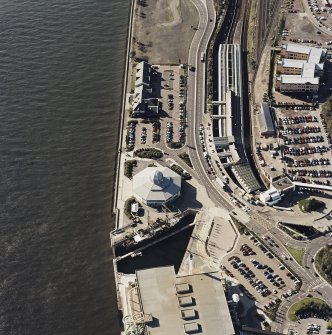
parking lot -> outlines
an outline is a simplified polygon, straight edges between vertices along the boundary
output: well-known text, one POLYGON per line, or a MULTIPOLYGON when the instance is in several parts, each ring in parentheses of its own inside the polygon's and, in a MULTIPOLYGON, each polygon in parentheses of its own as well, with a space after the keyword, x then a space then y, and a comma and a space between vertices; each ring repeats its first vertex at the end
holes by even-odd
POLYGON ((299 281, 268 249, 266 245, 270 244, 275 246, 276 244, 272 238, 266 236, 259 240, 248 232, 241 236, 237 247, 227 258, 223 260, 222 265, 225 266, 227 274, 236 278, 245 288, 249 294, 259 303, 260 307, 269 308, 289 296, 293 295, 298 287, 299 281))
POLYGON ((178 66, 160 66, 159 70, 162 74, 162 87, 161 94, 163 114, 162 123, 162 129, 161 138, 167 143, 176 142, 185 143, 185 137, 186 113, 185 109, 186 93, 186 81, 185 70, 178 66))
MULTIPOLYGON (((294 181, 330 185, 330 179, 332 175, 331 160, 330 150, 332 146, 330 135, 326 130, 326 123, 322 118, 319 110, 311 106, 289 106, 275 108, 279 138, 271 138, 263 142, 270 144, 265 147, 266 150, 257 149, 256 154, 261 165, 270 167, 272 171, 276 170, 280 172, 285 173, 294 181), (278 145, 273 148, 272 143, 278 145)), ((268 173, 272 176, 272 172, 268 173)))
POLYGON ((331 330, 327 328, 327 322, 323 319, 322 319, 310 317, 301 320, 295 324, 289 326, 289 330, 294 330, 294 333, 301 334, 332 334, 331 330))
POLYGON ((163 149, 167 146, 174 149, 181 147, 186 142, 186 69, 179 66, 161 66, 153 65, 154 69, 160 73, 161 83, 158 85, 160 93, 159 98, 161 102, 162 109, 159 115, 153 116, 152 115, 148 118, 129 118, 127 124, 126 146, 130 150, 147 147, 155 147, 163 149))
MULTIPOLYGON (((330 31, 332 31, 332 9, 330 6, 326 6, 326 0, 307 0, 308 5, 311 13, 314 19, 319 25, 320 26, 322 26, 326 28, 330 31)), ((328 0, 329 5, 331 5, 332 3, 328 0)))
POLYGON ((287 16, 285 27, 282 36, 282 41, 286 42, 309 44, 319 46, 327 46, 327 44, 331 39, 327 34, 322 33, 315 27, 311 23, 308 19, 308 14, 318 25, 318 27, 324 27, 328 30, 330 30, 332 26, 332 17, 331 15, 332 7, 325 7, 323 3, 326 0, 305 0, 309 12, 305 13, 304 8, 300 0, 291 0, 292 4, 288 12, 291 14, 287 16))

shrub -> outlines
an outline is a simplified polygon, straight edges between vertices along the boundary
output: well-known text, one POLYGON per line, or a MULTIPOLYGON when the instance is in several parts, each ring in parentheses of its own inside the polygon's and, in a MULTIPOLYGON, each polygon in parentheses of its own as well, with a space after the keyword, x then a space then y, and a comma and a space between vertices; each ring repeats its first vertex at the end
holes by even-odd
POLYGON ((173 164, 170 168, 175 172, 179 174, 183 180, 186 180, 191 179, 191 175, 183 170, 179 165, 173 164))
POLYGON ((325 279, 331 284, 332 284, 332 246, 327 246, 319 251, 316 257, 315 262, 318 270, 325 279))
POLYGON ((177 142, 171 142, 170 144, 169 142, 169 147, 173 149, 178 149, 182 147, 183 145, 183 143, 177 142))
POLYGON ((125 201, 124 208, 124 212, 126 216, 130 219, 132 218, 131 209, 132 204, 136 202, 137 202, 135 198, 136 197, 132 197, 130 198, 125 201))
POLYGON ((181 153, 178 155, 179 157, 180 158, 190 167, 192 168, 193 167, 189 156, 186 152, 182 153, 181 153))
POLYGON ((314 198, 310 199, 303 199, 299 201, 299 207, 301 211, 305 212, 309 212, 317 210, 324 206, 324 202, 317 200, 314 198))
POLYGON ((125 161, 124 168, 124 175, 130 179, 132 178, 133 168, 137 166, 137 161, 135 160, 127 160, 129 161, 125 161))
POLYGON ((158 150, 160 149, 152 148, 141 148, 143 149, 139 149, 134 152, 134 156, 137 156, 141 158, 158 159, 160 159, 163 155, 162 151, 158 150))
POLYGON ((322 113, 324 120, 325 121, 327 126, 327 130, 328 132, 332 132, 332 97, 330 97, 323 105, 322 109, 322 113))

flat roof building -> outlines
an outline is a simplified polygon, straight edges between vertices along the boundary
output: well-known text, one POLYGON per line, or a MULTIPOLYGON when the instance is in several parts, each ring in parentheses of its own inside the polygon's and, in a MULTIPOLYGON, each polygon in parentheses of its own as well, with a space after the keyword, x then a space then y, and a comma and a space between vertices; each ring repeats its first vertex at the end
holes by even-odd
POLYGON ((276 89, 280 91, 281 92, 306 92, 317 93, 319 89, 319 77, 303 77, 300 75, 282 75, 278 77, 277 78, 276 85, 276 89))
POLYGON ((275 135, 275 131, 274 124, 272 117, 271 112, 269 105, 265 102, 264 101, 261 105, 261 112, 258 117, 259 124, 260 128, 260 132, 262 136, 267 136, 267 137, 275 135))
POLYGON ((326 60, 327 50, 325 49, 299 45, 295 44, 288 44, 282 46, 281 54, 282 60, 278 62, 277 67, 276 89, 282 92, 304 92, 317 93, 319 89, 320 79, 324 72, 324 61, 326 60))
POLYGON ((286 193, 286 192, 295 190, 295 186, 293 182, 290 179, 290 178, 286 176, 272 182, 272 184, 273 188, 281 192, 282 193, 286 193))
POLYGON ((289 44, 282 45, 281 54, 283 58, 295 59, 306 60, 307 62, 314 63, 319 63, 325 60, 327 53, 327 49, 307 46, 297 44, 287 43, 289 44))
POLYGON ((185 276, 176 276, 173 265, 164 267, 154 268, 136 271, 136 280, 141 314, 150 316, 150 321, 145 322, 145 330, 144 334, 155 335, 186 334, 200 333, 208 335, 222 334, 225 335, 231 335, 235 333, 222 283, 214 274, 201 274, 185 276))
POLYGON ((141 202, 149 206, 161 206, 174 200, 180 195, 181 189, 181 176, 170 169, 166 167, 147 167, 133 177, 133 190, 136 198, 141 202))

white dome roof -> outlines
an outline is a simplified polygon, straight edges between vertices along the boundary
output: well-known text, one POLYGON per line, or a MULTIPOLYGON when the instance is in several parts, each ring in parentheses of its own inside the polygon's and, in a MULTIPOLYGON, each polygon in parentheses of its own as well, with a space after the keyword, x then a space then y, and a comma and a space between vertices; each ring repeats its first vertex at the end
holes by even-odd
POLYGON ((162 183, 164 176, 163 178, 163 173, 160 171, 158 170, 153 171, 150 175, 150 179, 153 183, 157 185, 161 184, 161 181, 162 183))

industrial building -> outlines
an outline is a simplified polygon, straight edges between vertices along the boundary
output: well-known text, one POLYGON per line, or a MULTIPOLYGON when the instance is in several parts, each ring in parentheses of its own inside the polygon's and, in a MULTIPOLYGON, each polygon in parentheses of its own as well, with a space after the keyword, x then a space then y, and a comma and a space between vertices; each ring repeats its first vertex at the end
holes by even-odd
POLYGON ((324 73, 324 64, 327 54, 327 49, 305 46, 294 44, 287 44, 282 46, 281 53, 282 59, 278 62, 277 66, 276 89, 282 92, 299 92, 318 93, 320 82, 320 77, 322 77, 324 73))
POLYGON ((149 206, 154 207, 162 206, 174 200, 180 196, 181 188, 181 176, 170 169, 166 167, 147 167, 133 177, 133 191, 135 196, 137 200, 149 206))
POLYGON ((135 304, 135 309, 132 313, 132 319, 137 320, 144 329, 144 334, 154 335, 185 334, 189 334, 200 333, 208 335, 220 334, 227 335, 231 335, 235 333, 224 290, 222 283, 215 273, 200 274, 184 276, 176 276, 173 265, 164 267, 154 268, 136 271, 136 279, 135 286, 138 298, 139 304, 135 304))
POLYGON ((261 113, 258 115, 259 127, 261 135, 267 137, 275 136, 275 130, 274 123, 272 118, 271 111, 269 105, 265 102, 264 101, 261 105, 261 113))
POLYGON ((153 91, 151 83, 152 69, 151 65, 144 61, 142 61, 136 65, 135 80, 135 90, 133 95, 132 106, 132 116, 144 117, 153 114, 155 115, 159 113, 160 105, 160 100, 152 96, 153 91))

